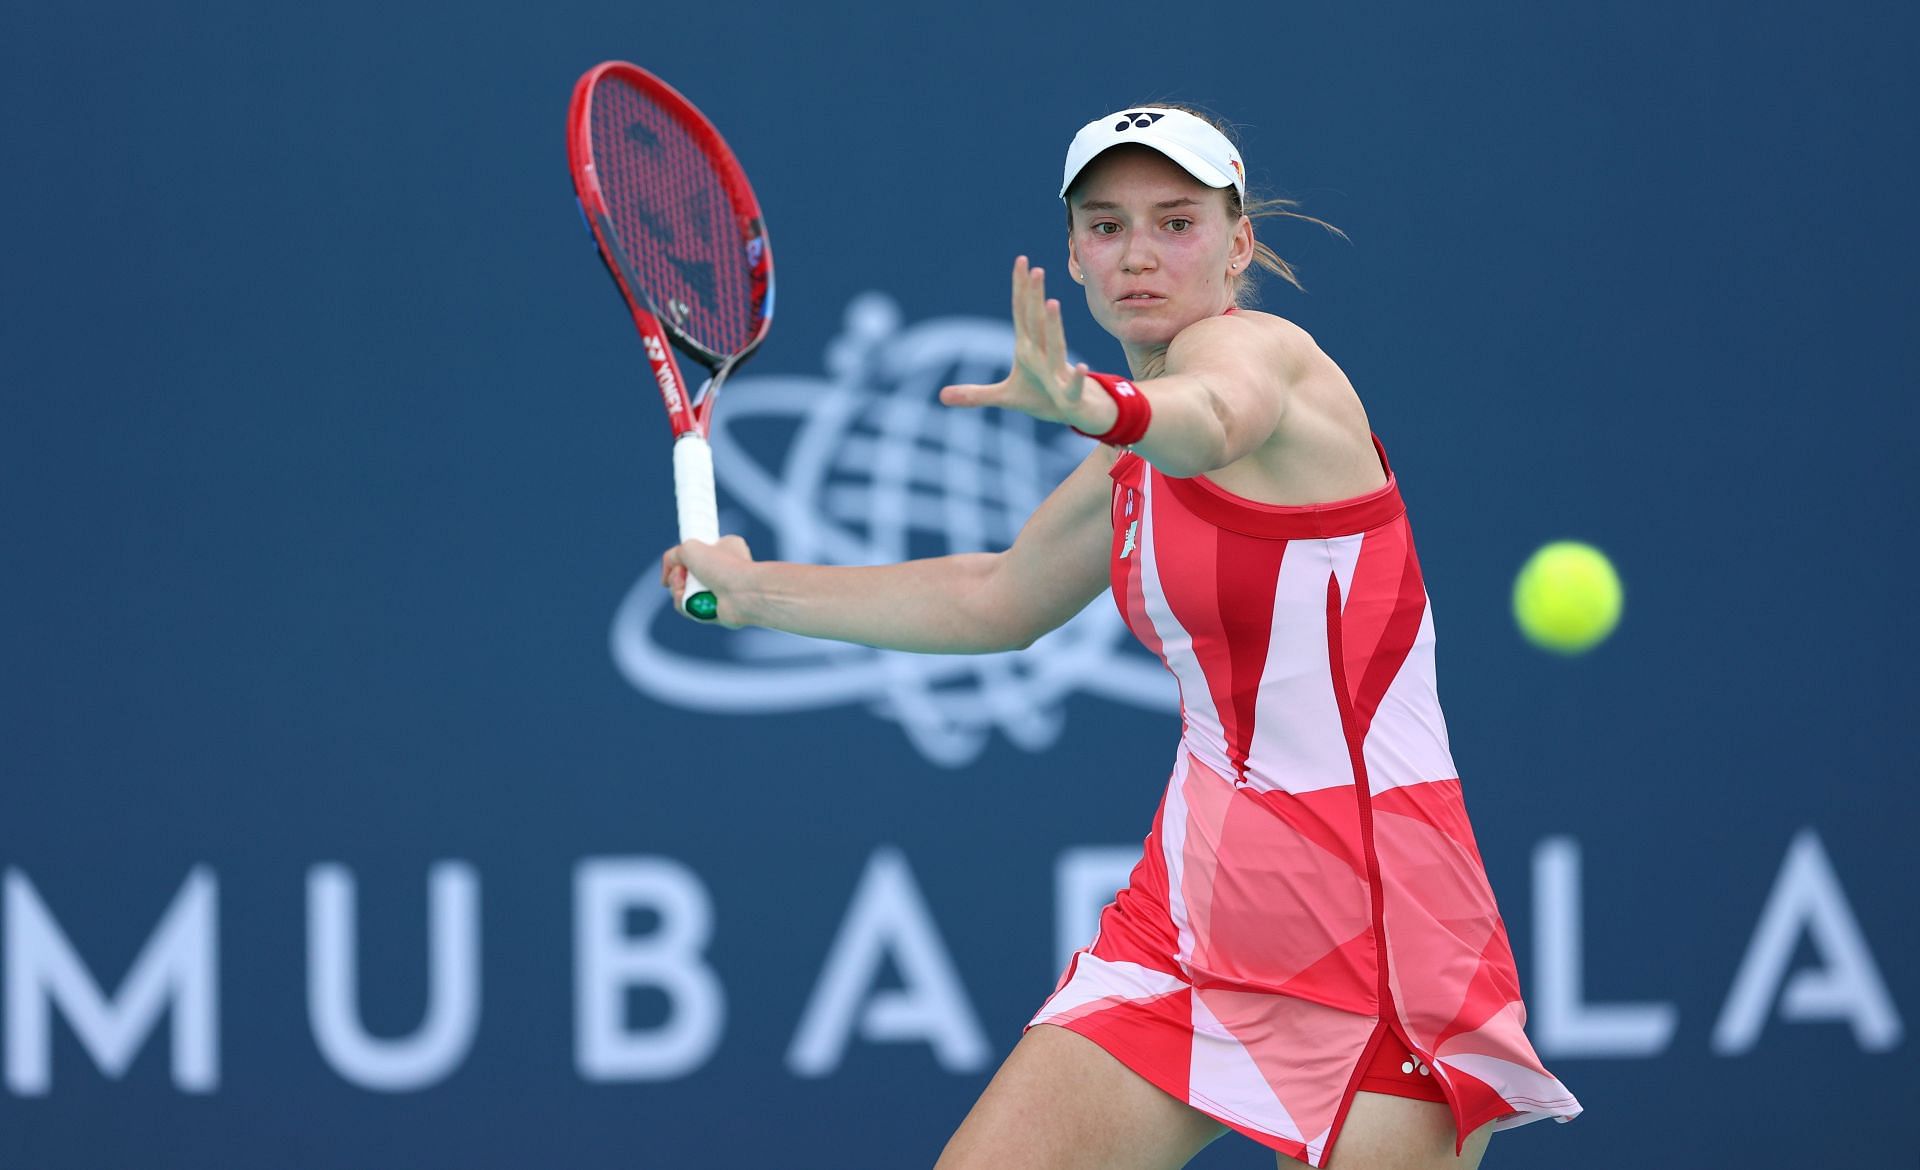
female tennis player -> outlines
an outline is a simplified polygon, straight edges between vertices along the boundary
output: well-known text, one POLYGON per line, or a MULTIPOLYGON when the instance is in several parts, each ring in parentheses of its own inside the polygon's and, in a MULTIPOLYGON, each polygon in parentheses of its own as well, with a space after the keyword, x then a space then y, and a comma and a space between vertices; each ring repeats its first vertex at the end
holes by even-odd
POLYGON ((1013 264, 1014 369, 1001 383, 945 387, 946 405, 1018 410, 1103 440, 1027 521, 1011 549, 863 569, 754 562, 740 538, 676 547, 663 557, 663 581, 677 596, 689 567, 718 594, 720 620, 907 650, 968 653, 1023 648, 1110 588, 1129 626, 1179 680, 1184 728, 1168 787, 1137 868, 942 1154, 938 1170, 1175 1168, 1231 1128, 1277 1151, 1277 1165, 1370 1170, 1477 1166, 1492 1130, 1581 1109, 1529 1046, 1513 957, 1469 824, 1435 691, 1433 622, 1397 482, 1352 385, 1306 332, 1278 316, 1238 308, 1252 264, 1292 278, 1284 263, 1255 239, 1239 152, 1213 123, 1182 108, 1122 110, 1085 126, 1070 144, 1061 192, 1070 218, 1066 270, 1127 357, 1126 378, 1069 365, 1058 303, 1024 256, 1013 264))

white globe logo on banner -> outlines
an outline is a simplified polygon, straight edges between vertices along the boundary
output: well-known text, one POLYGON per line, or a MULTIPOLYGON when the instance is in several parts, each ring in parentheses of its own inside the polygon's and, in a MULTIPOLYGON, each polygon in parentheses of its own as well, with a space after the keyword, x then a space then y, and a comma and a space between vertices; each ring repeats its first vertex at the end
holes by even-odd
MULTIPOLYGON (((994 319, 947 316, 903 328, 898 306, 884 294, 868 292, 849 303, 844 333, 828 346, 825 378, 772 375, 728 382, 711 437, 722 500, 722 530, 743 530, 735 505, 774 535, 775 548, 756 547, 757 556, 840 565, 882 564, 916 557, 1005 549, 1042 498, 1085 456, 1090 443, 1066 429, 1010 412, 948 409, 936 401, 943 384, 991 381, 1004 376, 1014 341, 1010 325, 994 319)), ((1173 680, 1134 643, 1110 601, 1098 601, 1024 652, 983 655, 917 655, 749 629, 674 644, 710 648, 692 653, 662 644, 662 623, 677 622, 651 565, 620 605, 612 631, 612 654, 625 677, 641 692, 664 703, 710 713, 765 714, 857 705, 898 724, 925 759, 958 768, 979 757, 996 729, 1028 752, 1048 749, 1062 733, 1064 698, 1077 691, 1164 713, 1178 710, 1173 680)))

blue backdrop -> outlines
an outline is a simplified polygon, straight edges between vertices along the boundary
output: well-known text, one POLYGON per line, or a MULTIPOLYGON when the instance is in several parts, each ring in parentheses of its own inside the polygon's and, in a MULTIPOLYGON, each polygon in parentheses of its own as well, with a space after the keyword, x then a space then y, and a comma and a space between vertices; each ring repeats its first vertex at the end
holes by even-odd
MULTIPOLYGON (((1786 3, 1158 6, 842 4, 694 9, 486 0, 466 6, 8 6, 0 39, 0 410, 4 585, 0 848, 0 1166, 929 1166, 1147 830, 1178 730, 1169 691, 1103 603, 1018 660, 924 661, 675 624, 645 583, 671 536, 664 426, 634 338, 573 211, 561 130, 571 82, 596 60, 625 56, 672 78, 728 135, 766 205, 782 283, 772 339, 721 402, 723 518, 765 553, 848 561, 993 544, 1079 449, 1047 428, 931 421, 939 382, 1005 359, 1005 271, 1015 253, 1060 254, 1059 158, 1083 120, 1152 97, 1201 102, 1239 123, 1252 180, 1345 228, 1350 243, 1284 224, 1267 234, 1311 290, 1267 289, 1350 373, 1404 483, 1438 620, 1440 682, 1469 803, 1523 970, 1536 1044, 1588 1113, 1496 1137, 1487 1165, 1884 1164, 1912 1157, 1909 1016, 1920 1004, 1911 867, 1915 616, 1907 598, 1916 309, 1911 5, 1786 3), (1562 536, 1607 549, 1627 580, 1627 616, 1611 642, 1575 661, 1528 648, 1506 609, 1511 577, 1531 548, 1562 536), (919 479, 882 476, 873 454, 901 441, 926 448, 919 479), (993 450, 998 488, 961 499, 993 450)), ((1068 338, 1099 368, 1119 352, 1071 305, 1068 338)), ((1272 1165, 1235 1137, 1195 1165, 1272 1165)))

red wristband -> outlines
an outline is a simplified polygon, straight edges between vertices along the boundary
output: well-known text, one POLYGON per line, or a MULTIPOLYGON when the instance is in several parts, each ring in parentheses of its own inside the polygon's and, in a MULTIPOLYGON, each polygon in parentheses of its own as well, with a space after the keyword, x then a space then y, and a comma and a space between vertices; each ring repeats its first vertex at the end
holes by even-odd
POLYGON ((1114 423, 1105 433, 1095 434, 1073 427, 1076 432, 1113 446, 1130 446, 1144 436, 1150 423, 1151 409, 1146 398, 1130 380, 1113 375, 1089 372, 1088 376, 1094 380, 1106 391, 1117 407, 1117 415, 1114 423))

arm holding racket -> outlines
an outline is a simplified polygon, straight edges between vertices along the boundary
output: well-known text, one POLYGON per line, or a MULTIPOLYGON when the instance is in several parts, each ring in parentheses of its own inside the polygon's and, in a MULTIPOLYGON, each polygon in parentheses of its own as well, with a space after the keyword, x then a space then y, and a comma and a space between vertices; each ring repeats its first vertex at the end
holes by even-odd
POLYGON ((1073 617, 1108 586, 1112 452, 1097 448, 1036 510, 1023 527, 1012 548, 1000 553, 968 553, 873 567, 824 566, 753 561, 742 539, 729 535, 716 546, 681 544, 663 556, 662 583, 682 596, 685 572, 694 571, 719 597, 718 622, 726 626, 757 625, 810 636, 925 653, 988 653, 1022 648, 1073 617))

